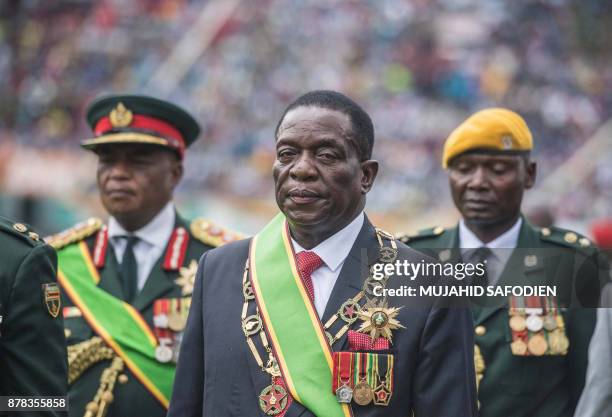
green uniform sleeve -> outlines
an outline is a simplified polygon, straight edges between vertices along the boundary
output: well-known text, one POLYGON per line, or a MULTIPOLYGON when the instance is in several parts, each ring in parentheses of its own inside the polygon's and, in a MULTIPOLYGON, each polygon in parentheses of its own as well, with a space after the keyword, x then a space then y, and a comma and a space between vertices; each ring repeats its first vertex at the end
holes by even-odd
MULTIPOLYGON (((52 317, 45 302, 43 285, 56 282, 56 274, 57 256, 50 246, 40 245, 31 249, 17 267, 16 273, 7 303, 4 307, 4 319, 2 325, 2 334, 0 338, 0 356, 2 360, 0 380, 0 390, 3 395, 46 396, 67 396, 67 360, 66 347, 61 310, 57 317, 52 317)), ((47 412, 20 412, 19 416, 60 416, 66 413, 47 412)))

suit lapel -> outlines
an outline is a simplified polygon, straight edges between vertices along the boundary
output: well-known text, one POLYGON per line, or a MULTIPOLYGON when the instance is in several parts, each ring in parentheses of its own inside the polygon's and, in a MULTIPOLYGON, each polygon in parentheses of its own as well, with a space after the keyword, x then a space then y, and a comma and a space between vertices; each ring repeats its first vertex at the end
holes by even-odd
MULTIPOLYGON (((379 246, 376 237, 375 229, 366 217, 361 230, 343 265, 332 291, 324 313, 322 323, 325 324, 338 310, 345 301, 355 296, 361 291, 363 284, 369 273, 369 266, 375 262, 379 256, 379 246)), ((344 349, 348 333, 347 331, 336 343, 338 350, 344 349)))

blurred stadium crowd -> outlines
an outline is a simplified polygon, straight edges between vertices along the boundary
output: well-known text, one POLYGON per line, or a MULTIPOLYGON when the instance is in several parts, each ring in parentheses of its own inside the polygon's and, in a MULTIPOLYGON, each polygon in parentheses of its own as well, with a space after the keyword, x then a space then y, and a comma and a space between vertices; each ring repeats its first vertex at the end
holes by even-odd
MULTIPOLYGON (((224 13, 206 11, 207 2, 184 0, 64 0, 60 1, 18 0, 0 3, 0 186, 1 194, 56 201, 65 221, 95 212, 97 201, 93 179, 94 161, 79 150, 78 141, 91 135, 83 119, 83 107, 97 95, 113 92, 141 92, 170 99, 188 108, 204 126, 201 140, 191 149, 179 199, 195 214, 231 217, 225 207, 232 207, 237 213, 269 213, 273 208, 270 166, 274 156, 273 129, 286 104, 306 90, 326 88, 347 92, 373 115, 377 135, 376 156, 384 167, 368 203, 373 215, 394 228, 419 228, 430 219, 440 221, 453 215, 446 178, 440 166, 441 145, 448 133, 470 113, 485 106, 508 106, 525 116, 534 134, 540 179, 548 176, 579 150, 612 115, 611 31, 612 3, 594 0, 388 0, 348 1, 286 0, 226 1, 224 13)), ((562 186, 555 196, 532 193, 533 204, 554 201, 553 214, 573 226, 612 213, 612 150, 608 150, 573 166, 585 179, 570 187, 562 186)), ((229 220, 230 225, 253 229, 246 219, 242 224, 229 220)))

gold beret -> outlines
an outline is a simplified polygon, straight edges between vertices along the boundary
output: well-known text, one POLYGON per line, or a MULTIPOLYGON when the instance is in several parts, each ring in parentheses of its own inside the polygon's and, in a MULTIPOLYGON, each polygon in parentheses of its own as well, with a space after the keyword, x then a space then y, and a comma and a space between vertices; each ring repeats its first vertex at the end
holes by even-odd
POLYGON ((451 159, 467 151, 478 149, 485 149, 503 151, 528 151, 533 148, 532 135, 525 121, 518 113, 502 108, 490 108, 479 111, 468 118, 451 133, 444 145, 442 164, 443 168, 447 168, 451 159))

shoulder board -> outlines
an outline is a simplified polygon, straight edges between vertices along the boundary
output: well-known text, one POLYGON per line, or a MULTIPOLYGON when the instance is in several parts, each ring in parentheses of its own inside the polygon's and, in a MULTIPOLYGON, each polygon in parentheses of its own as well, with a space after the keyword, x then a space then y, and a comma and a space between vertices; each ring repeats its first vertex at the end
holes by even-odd
POLYGON ((431 228, 421 230, 415 233, 401 233, 396 235, 396 238, 402 242, 405 243, 427 238, 436 237, 445 232, 445 228, 440 226, 436 226, 431 228))
POLYGON ((544 227, 539 230, 539 235, 541 240, 554 243, 563 246, 575 248, 589 248, 594 246, 589 239, 582 235, 573 231, 557 227, 544 227))
POLYGON ((221 246, 227 243, 242 239, 245 237, 243 234, 231 231, 227 229, 217 225, 210 221, 202 218, 198 218, 193 220, 190 226, 190 231, 194 238, 207 245, 215 247, 221 246))
POLYGON ((14 223, 7 219, 0 216, 0 232, 19 237, 24 241, 28 243, 32 246, 44 243, 38 234, 32 230, 26 225, 22 223, 14 223))
POLYGON ((83 240, 100 230, 103 224, 101 220, 97 218, 91 218, 86 221, 79 223, 68 229, 59 233, 45 238, 46 242, 57 250, 58 250, 69 245, 83 240))

